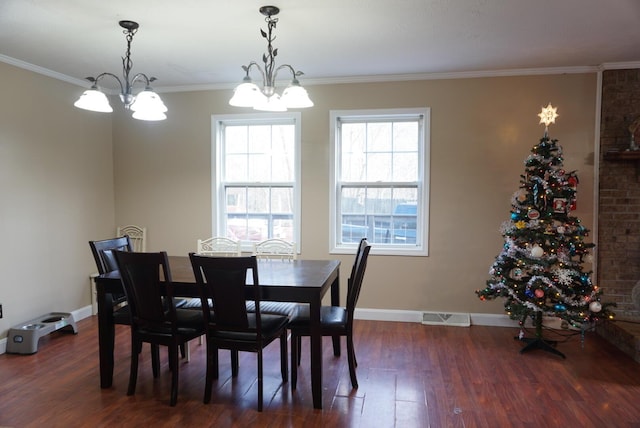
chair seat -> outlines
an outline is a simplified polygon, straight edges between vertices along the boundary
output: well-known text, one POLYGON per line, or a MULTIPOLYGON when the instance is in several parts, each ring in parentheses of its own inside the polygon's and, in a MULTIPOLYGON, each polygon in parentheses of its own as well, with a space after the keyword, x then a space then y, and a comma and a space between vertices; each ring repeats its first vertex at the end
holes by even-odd
MULTIPOLYGON (((336 306, 322 306, 320 316, 321 324, 323 329, 340 329, 345 327, 347 323, 347 312, 345 308, 336 306)), ((289 322, 289 328, 308 331, 310 322, 310 309, 309 305, 297 305, 296 309, 289 322)))
MULTIPOLYGON (((282 328, 286 326, 288 322, 288 317, 279 315, 269 314, 261 314, 261 326, 262 340, 266 342, 278 337, 280 335, 282 328)), ((218 331, 214 329, 211 332, 212 337, 218 338, 224 340, 256 342, 256 333, 249 331, 232 331, 228 330, 218 331)), ((255 313, 248 313, 247 316, 249 330, 256 330, 256 318, 255 313)), ((213 321, 215 322, 215 317, 213 321)))
MULTIPOLYGON (((288 302, 266 301, 260 301, 260 310, 261 314, 268 314, 284 316, 291 318, 298 305, 295 303, 288 302)), ((255 312, 255 302, 251 300, 246 302, 246 307, 248 312, 255 312)))

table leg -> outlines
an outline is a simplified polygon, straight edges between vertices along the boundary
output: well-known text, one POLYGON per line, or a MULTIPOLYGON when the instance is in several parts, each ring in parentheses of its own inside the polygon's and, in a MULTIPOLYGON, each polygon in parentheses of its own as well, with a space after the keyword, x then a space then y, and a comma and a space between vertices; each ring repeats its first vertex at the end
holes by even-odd
POLYGON ((322 409, 322 333, 320 323, 320 310, 321 302, 319 298, 315 298, 310 304, 310 331, 311 363, 312 387, 313 406, 317 409, 322 409))
POLYGON ((100 282, 96 280, 96 295, 98 310, 99 357, 100 377, 100 384, 101 388, 111 388, 113 377, 114 355, 113 355, 115 335, 113 317, 113 309, 111 300, 111 296, 105 293, 104 289, 100 282))

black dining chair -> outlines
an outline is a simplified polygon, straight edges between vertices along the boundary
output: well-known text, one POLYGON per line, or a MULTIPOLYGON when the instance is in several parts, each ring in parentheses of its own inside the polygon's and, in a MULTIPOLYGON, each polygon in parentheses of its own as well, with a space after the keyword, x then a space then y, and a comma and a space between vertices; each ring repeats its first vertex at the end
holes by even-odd
POLYGON ((115 257, 129 304, 131 316, 131 367, 127 395, 134 395, 136 387, 138 367, 138 355, 144 342, 154 345, 167 346, 169 353, 169 367, 172 373, 170 405, 174 407, 177 401, 179 369, 178 358, 178 350, 181 345, 204 334, 205 326, 202 313, 198 311, 176 308, 174 298, 174 289, 166 252, 144 253, 114 251, 115 257))
MULTIPOLYGON (((97 267, 99 275, 118 270, 117 263, 115 259, 114 250, 133 252, 132 241, 128 235, 103 240, 88 241, 97 267)), ((106 294, 107 303, 106 307, 112 308, 114 324, 127 325, 131 325, 131 318, 130 309, 127 303, 126 296, 124 292, 116 294, 106 294)), ((151 347, 152 363, 152 368, 154 377, 159 376, 159 348, 155 345, 151 347)))
MULTIPOLYGON (((352 388, 358 388, 356 373, 357 360, 355 354, 353 339, 353 328, 354 312, 359 296, 365 272, 371 246, 366 239, 362 239, 359 245, 351 275, 348 280, 347 300, 346 307, 332 306, 322 306, 320 316, 322 336, 345 336, 347 344, 347 355, 352 388)), ((288 326, 291 332, 291 386, 292 390, 296 389, 297 377, 297 368, 301 360, 301 336, 310 336, 310 317, 308 305, 299 305, 296 311, 290 320, 288 326)))
MULTIPOLYGON (((218 378, 218 349, 228 349, 232 351, 257 352, 258 402, 258 412, 263 410, 263 349, 276 339, 280 338, 281 362, 281 373, 283 382, 288 382, 287 353, 287 327, 288 317, 274 314, 263 314, 260 307, 261 297, 257 262, 255 256, 245 257, 219 257, 201 256, 194 253, 189 253, 196 281, 201 287, 202 293, 201 302, 203 309, 203 316, 207 325, 206 341, 207 345, 207 363, 204 398, 204 403, 210 403, 213 380, 218 378), (246 304, 247 299, 255 302, 255 312, 248 312, 246 304), (212 314, 209 304, 209 296, 215 304, 215 312, 212 314), (250 270, 251 283, 247 283, 247 275, 250 270)), ((233 376, 237 375, 237 362, 232 360, 232 370, 233 376)))

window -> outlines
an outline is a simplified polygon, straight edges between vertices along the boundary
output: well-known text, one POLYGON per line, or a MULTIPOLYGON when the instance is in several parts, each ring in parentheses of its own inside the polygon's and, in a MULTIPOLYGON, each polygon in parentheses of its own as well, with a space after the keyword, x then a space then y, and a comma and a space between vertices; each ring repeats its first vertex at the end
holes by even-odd
POLYGON ((216 166, 212 174, 213 231, 215 236, 224 236, 242 242, 243 250, 250 251, 254 242, 270 238, 279 238, 300 244, 300 190, 298 184, 300 180, 300 112, 277 114, 246 114, 213 116, 212 165, 216 166))
POLYGON ((331 183, 331 252, 338 253, 352 251, 363 236, 373 244, 372 251, 381 254, 427 256, 428 252, 428 215, 429 115, 430 109, 395 109, 391 110, 331 111, 332 160, 331 183))

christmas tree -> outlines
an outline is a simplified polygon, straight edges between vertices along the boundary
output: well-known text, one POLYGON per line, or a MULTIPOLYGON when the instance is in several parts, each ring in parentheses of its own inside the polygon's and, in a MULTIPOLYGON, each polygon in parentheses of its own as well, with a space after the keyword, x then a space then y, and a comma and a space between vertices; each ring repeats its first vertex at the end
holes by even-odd
POLYGON ((512 197, 510 219, 502 224, 501 233, 504 238, 503 248, 490 269, 486 288, 475 292, 482 301, 500 297, 505 299, 504 307, 510 317, 519 321, 523 329, 527 318, 531 319, 535 328, 535 337, 526 338, 522 329, 518 338, 527 343, 521 352, 533 349, 543 349, 565 358, 563 354, 554 348, 555 342, 544 339, 542 333, 544 315, 560 318, 573 327, 581 329, 603 317, 612 317, 607 304, 601 302, 601 290, 591 282, 591 271, 583 271, 583 265, 593 261, 590 250, 595 246, 585 240, 589 232, 571 212, 576 206, 576 193, 578 181, 575 171, 567 172, 563 169, 562 149, 557 140, 548 138, 548 125, 556 120, 558 110, 549 104, 539 115, 545 126, 545 133, 525 161, 525 172, 521 177, 520 187, 512 197))

